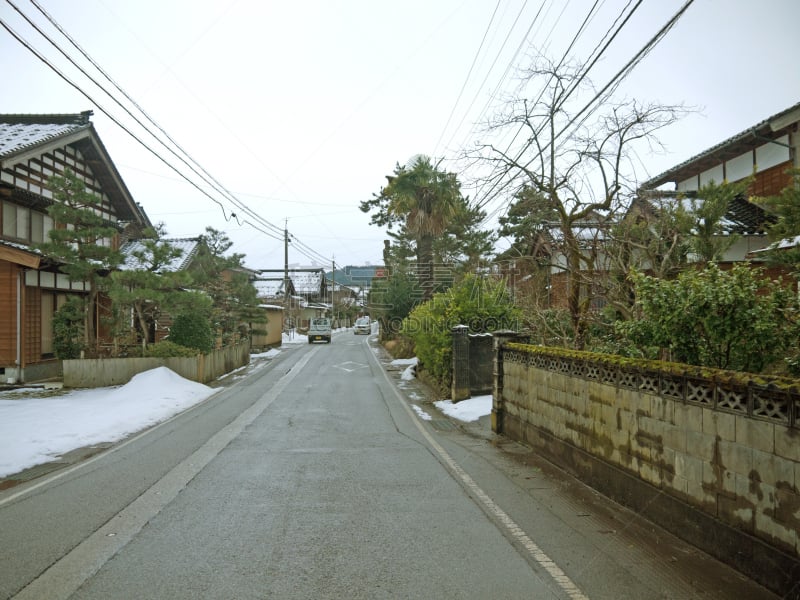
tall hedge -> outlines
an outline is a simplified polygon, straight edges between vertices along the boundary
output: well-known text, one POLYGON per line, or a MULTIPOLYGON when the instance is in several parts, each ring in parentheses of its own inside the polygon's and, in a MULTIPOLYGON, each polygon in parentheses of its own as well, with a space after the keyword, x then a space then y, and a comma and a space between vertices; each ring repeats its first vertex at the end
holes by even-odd
POLYGON ((620 324, 617 329, 643 350, 644 356, 652 356, 651 348, 659 349, 661 358, 694 365, 757 373, 789 356, 796 356, 800 331, 800 307, 797 296, 790 286, 765 279, 757 269, 737 264, 726 272, 711 262, 703 270, 685 270, 674 280, 662 280, 637 273, 633 274, 639 318, 620 324))
POLYGON ((403 322, 402 333, 413 339, 420 368, 427 372, 443 385, 449 386, 451 378, 452 350, 452 328, 458 325, 468 325, 471 333, 487 333, 502 329, 518 329, 522 314, 514 305, 503 280, 475 275, 468 275, 456 285, 444 292, 436 293, 430 301, 418 305, 403 322))
POLYGON ((193 348, 199 350, 204 353, 210 352, 214 346, 214 336, 211 324, 207 318, 197 314, 182 314, 176 316, 170 329, 169 341, 189 348, 193 348))

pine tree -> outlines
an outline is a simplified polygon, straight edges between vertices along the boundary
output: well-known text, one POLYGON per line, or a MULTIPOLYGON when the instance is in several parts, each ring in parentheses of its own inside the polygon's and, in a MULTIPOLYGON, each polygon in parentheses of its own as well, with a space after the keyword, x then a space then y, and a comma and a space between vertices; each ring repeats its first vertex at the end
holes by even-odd
POLYGON ((263 310, 259 309, 256 289, 251 283, 243 264, 244 255, 236 253, 229 255, 224 254, 231 248, 233 243, 225 234, 211 227, 206 227, 206 232, 202 237, 204 243, 204 251, 192 263, 192 275, 197 286, 212 299, 213 305, 211 319, 217 334, 225 344, 239 339, 249 334, 248 328, 251 323, 266 324, 266 317, 263 310))
POLYGON ((54 228, 48 233, 49 241, 35 246, 43 255, 60 263, 59 270, 64 273, 74 282, 85 282, 89 287, 83 304, 84 338, 86 349, 95 354, 97 350, 97 301, 98 293, 104 285, 104 276, 122 262, 121 254, 113 248, 112 242, 118 231, 117 227, 103 216, 101 210, 102 199, 88 190, 86 184, 73 172, 67 169, 62 176, 53 176, 48 180, 55 201, 48 207, 48 213, 54 222, 54 228))
POLYGON ((111 297, 118 306, 130 307, 142 333, 142 349, 146 349, 148 325, 162 312, 174 315, 183 312, 189 312, 200 315, 208 315, 210 302, 206 296, 186 290, 192 283, 190 275, 184 271, 176 271, 170 268, 171 263, 182 256, 183 251, 162 238, 165 233, 163 223, 154 228, 149 229, 139 241, 139 248, 130 253, 128 267, 112 274, 113 285, 110 292, 111 297))

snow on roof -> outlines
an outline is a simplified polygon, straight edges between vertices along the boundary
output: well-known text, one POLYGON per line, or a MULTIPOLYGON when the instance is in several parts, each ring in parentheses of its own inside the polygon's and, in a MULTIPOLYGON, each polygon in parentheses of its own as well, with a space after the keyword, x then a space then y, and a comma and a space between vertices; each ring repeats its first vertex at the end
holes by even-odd
MULTIPOLYGON (((186 269, 198 251, 200 243, 199 238, 182 238, 178 239, 162 239, 158 241, 167 243, 172 247, 181 250, 181 254, 160 269, 163 272, 176 272, 186 269)), ((120 250, 126 258, 121 266, 121 270, 134 270, 149 266, 138 259, 133 253, 145 251, 145 247, 142 240, 132 240, 124 244, 120 250)))
POLYGON ((79 131, 90 127, 88 117, 90 113, 84 113, 77 115, 0 115, 0 157, 7 156, 28 148, 61 136, 79 131))
POLYGON ((324 275, 322 271, 315 271, 311 272, 303 271, 293 271, 289 270, 289 276, 293 283, 296 293, 301 294, 310 294, 319 293, 321 288, 322 278, 324 275))
POLYGON ((788 250, 796 248, 800 246, 800 235, 792 237, 785 238, 775 242, 764 248, 749 252, 748 255, 756 255, 773 251, 788 250))
POLYGON ((39 250, 35 248, 30 245, 21 243, 14 242, 7 240, 0 240, 0 246, 4 246, 36 254, 42 254, 39 250))
MULTIPOLYGON (((769 219, 765 211, 760 207, 739 196, 730 201, 726 213, 719 221, 725 234, 764 235, 764 226, 769 219)), ((703 203, 703 198, 685 198, 680 201, 686 211, 692 213, 697 208, 701 207, 703 203)))
MULTIPOLYGON (((573 227, 572 231, 575 238, 581 241, 594 240, 601 240, 605 239, 605 228, 593 227, 573 227)), ((561 241, 563 240, 563 232, 559 227, 555 227, 550 230, 551 235, 554 240, 561 241)))
MULTIPOLYGON (((14 161, 20 161, 20 165, 30 158, 29 153, 45 152, 49 146, 68 145, 79 148, 87 164, 91 165, 92 174, 99 182, 103 191, 109 198, 118 218, 122 221, 130 221, 146 227, 152 225, 140 204, 135 201, 123 181, 101 140, 94 130, 90 120, 93 111, 85 111, 78 114, 0 114, 0 155, 4 168, 12 168, 14 161)), ((56 165, 55 169, 59 174, 66 165, 56 165)))
POLYGON ((284 294, 284 283, 282 279, 271 279, 267 280, 254 280, 252 283, 256 290, 258 298, 271 298, 282 297, 284 294))
POLYGON ((270 304, 261 304, 257 305, 261 308, 264 308, 270 310, 284 310, 284 307, 282 306, 270 304))

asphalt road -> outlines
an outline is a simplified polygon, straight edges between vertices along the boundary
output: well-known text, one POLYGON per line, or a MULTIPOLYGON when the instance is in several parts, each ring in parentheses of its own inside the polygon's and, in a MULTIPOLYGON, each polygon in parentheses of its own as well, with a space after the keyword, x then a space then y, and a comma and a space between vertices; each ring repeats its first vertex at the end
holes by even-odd
POLYGON ((460 426, 437 412, 421 385, 401 383, 372 339, 340 332, 330 345, 290 346, 267 365, 225 383, 225 389, 202 404, 91 459, 0 493, 0 598, 75 599, 292 598, 753 598, 775 598, 762 588, 605 499, 536 457, 527 448, 491 434, 484 422, 460 426), (415 403, 433 418, 422 421, 410 407, 415 403))

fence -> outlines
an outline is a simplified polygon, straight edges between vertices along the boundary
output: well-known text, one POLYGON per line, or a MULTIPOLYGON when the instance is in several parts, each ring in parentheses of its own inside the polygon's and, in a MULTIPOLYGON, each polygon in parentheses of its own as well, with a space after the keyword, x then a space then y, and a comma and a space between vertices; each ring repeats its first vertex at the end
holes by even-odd
POLYGON ((250 341, 246 340, 238 344, 189 358, 180 357, 166 358, 111 358, 63 360, 63 379, 65 387, 82 388, 104 387, 125 384, 136 374, 161 366, 165 366, 186 379, 202 383, 208 383, 240 367, 247 365, 250 359, 250 341))
POLYGON ((512 334, 496 334, 492 425, 494 431, 524 442, 595 488, 720 559, 787 598, 800 598, 800 454, 800 381, 784 380, 765 381, 755 376, 651 361, 639 361, 516 343, 512 334))

